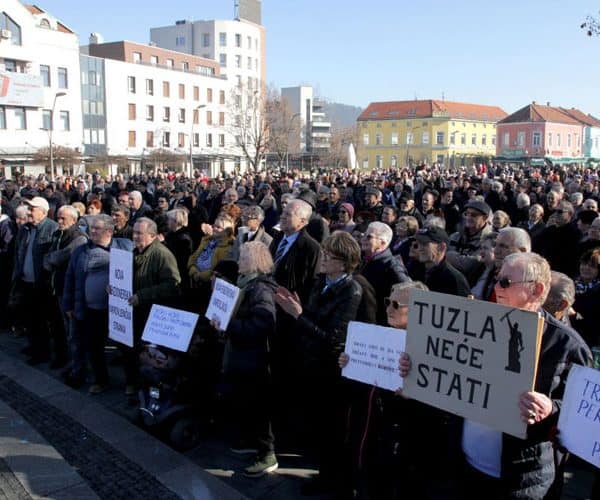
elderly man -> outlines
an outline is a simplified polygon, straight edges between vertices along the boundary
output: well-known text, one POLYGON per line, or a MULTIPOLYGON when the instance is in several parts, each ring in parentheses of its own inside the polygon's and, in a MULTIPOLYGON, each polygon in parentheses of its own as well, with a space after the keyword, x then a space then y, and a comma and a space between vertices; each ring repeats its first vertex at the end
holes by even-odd
POLYGON ((465 277, 450 264, 446 260, 446 253, 448 246, 448 236, 444 229, 434 226, 421 229, 416 233, 415 238, 417 245, 417 254, 419 262, 424 265, 426 271, 425 276, 425 283, 431 291, 466 297, 471 293, 469 285, 465 277))
POLYGON ((108 295, 106 291, 109 279, 110 248, 132 251, 133 247, 131 240, 113 238, 114 222, 112 218, 105 214, 90 216, 89 241, 75 250, 70 259, 65 278, 62 302, 62 308, 70 320, 70 347, 72 364, 66 378, 67 384, 76 388, 82 386, 86 380, 86 358, 89 357, 95 381, 89 389, 90 394, 99 394, 108 387, 108 374, 104 357, 104 350, 108 333, 108 295))
POLYGON ((126 382, 125 394, 129 396, 135 394, 138 373, 137 362, 138 347, 148 315, 153 304, 173 305, 179 293, 179 287, 181 280, 176 259, 169 249, 159 241, 157 224, 149 218, 143 217, 138 219, 133 227, 134 261, 133 294, 129 299, 129 303, 134 307, 134 348, 123 347, 126 382))
POLYGON ((133 227, 135 223, 139 218, 146 217, 150 218, 153 212, 151 207, 143 201, 143 197, 141 192, 137 191, 132 191, 129 195, 130 214, 129 225, 133 227))
POLYGON ((16 297, 23 315, 22 319, 27 332, 30 345, 23 351, 31 356, 27 363, 34 365, 47 361, 49 357, 49 331, 47 321, 51 312, 51 305, 47 298, 50 293, 48 286, 48 273, 43 267, 43 258, 50 248, 52 241, 52 236, 58 227, 57 223, 47 217, 49 206, 48 202, 42 197, 36 197, 25 202, 29 207, 29 221, 18 229, 16 241, 15 266, 13 272, 13 289, 11 293, 16 297))
POLYGON ((551 282, 550 291, 543 306, 543 308, 557 319, 570 326, 569 316, 571 308, 575 301, 575 286, 573 280, 564 274, 552 270, 551 275, 551 282))
POLYGON ((539 204, 534 204, 529 208, 528 215, 528 220, 521 223, 517 226, 525 230, 529 233, 535 249, 537 245, 536 242, 546 226, 544 219, 544 208, 539 204))
POLYGON ((245 243, 249 241, 260 241, 269 247, 273 239, 265 230, 262 225, 265 216, 262 208, 256 204, 245 208, 242 214, 242 220, 247 230, 246 232, 239 230, 232 252, 232 259, 237 261, 239 257, 240 247, 245 243))
POLYGON ((461 230, 452 234, 449 241, 449 249, 447 253, 448 262, 465 275, 470 284, 473 284, 480 272, 480 261, 478 257, 481 242, 481 238, 492 230, 488 222, 491 212, 491 208, 485 202, 474 200, 466 204, 463 211, 463 226, 461 230))
POLYGON ((359 272, 370 284, 374 289, 376 293, 377 315, 377 325, 387 325, 385 298, 389 296, 392 286, 397 283, 411 281, 400 258, 393 256, 389 247, 393 236, 392 228, 382 222, 376 221, 369 224, 361 242, 361 247, 363 254, 363 262, 360 268, 359 272))
POLYGON ((123 204, 119 204, 112 207, 111 214, 115 224, 114 233, 114 238, 121 238, 132 239, 132 233, 133 235, 132 227, 129 223, 130 214, 130 210, 129 206, 123 204))
POLYGON ((399 217, 406 216, 410 216, 414 217, 418 221, 419 227, 422 227, 424 222, 423 216, 421 214, 416 208, 413 193, 403 192, 400 196, 398 201, 399 213, 399 217))
POLYGON ((60 316, 53 315, 54 320, 51 325, 51 331, 53 339, 54 358, 50 366, 52 368, 61 368, 68 362, 68 353, 66 333, 69 329, 69 321, 61 306, 65 277, 70 259, 75 249, 87 242, 87 237, 79 231, 77 223, 79 215, 76 209, 68 204, 58 209, 57 218, 58 228, 53 235, 52 242, 49 252, 44 257, 44 267, 51 275, 50 283, 52 295, 53 308, 60 316))

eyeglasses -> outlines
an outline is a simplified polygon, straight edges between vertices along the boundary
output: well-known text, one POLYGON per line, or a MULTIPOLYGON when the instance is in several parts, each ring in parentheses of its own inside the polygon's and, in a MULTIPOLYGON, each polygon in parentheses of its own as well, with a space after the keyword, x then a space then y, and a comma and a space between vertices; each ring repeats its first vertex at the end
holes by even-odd
POLYGON ((386 308, 390 306, 391 305, 395 310, 399 310, 402 307, 408 307, 408 304, 397 302, 399 301, 393 300, 392 301, 389 297, 385 297, 387 298, 384 298, 384 303, 386 308))
POLYGON ((498 278, 497 282, 500 287, 504 289, 506 289, 510 287, 515 284, 524 283, 533 283, 536 281, 531 280, 515 281, 505 277, 500 277, 502 278, 498 278))
POLYGON ((366 239, 371 240, 375 239, 379 239, 378 237, 373 234, 365 234, 362 236, 366 239))

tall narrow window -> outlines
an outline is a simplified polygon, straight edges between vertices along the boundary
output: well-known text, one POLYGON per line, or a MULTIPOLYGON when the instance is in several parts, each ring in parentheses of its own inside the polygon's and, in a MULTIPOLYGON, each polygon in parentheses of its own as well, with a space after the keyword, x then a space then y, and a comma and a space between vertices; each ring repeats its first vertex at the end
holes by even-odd
POLYGON ((46 65, 40 65, 40 73, 42 81, 42 85, 45 87, 51 87, 50 67, 46 65))
POLYGON ((60 111, 60 118, 61 130, 65 131, 69 131, 70 129, 70 120, 69 111, 60 111))
POLYGON ((68 75, 67 68, 62 67, 58 67, 58 87, 62 89, 67 89, 68 87, 68 75))
POLYGON ((129 131, 128 134, 128 147, 135 147, 136 145, 136 131, 129 131))
POLYGON ((14 108, 14 111, 16 126, 15 128, 18 130, 24 130, 27 128, 26 117, 26 112, 25 108, 14 108))

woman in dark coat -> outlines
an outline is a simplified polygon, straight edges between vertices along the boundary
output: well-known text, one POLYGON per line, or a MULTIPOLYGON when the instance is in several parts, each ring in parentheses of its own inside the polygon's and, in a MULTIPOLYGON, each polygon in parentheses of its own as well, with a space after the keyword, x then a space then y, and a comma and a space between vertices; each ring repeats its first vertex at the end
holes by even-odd
POLYGON ((348 323, 356 318, 363 292, 359 283, 353 278, 352 273, 360 261, 360 246, 350 234, 342 231, 336 231, 322 243, 321 274, 316 280, 305 306, 301 305, 298 296, 283 288, 278 288, 275 300, 284 311, 295 318, 298 338, 301 363, 300 371, 303 383, 305 408, 309 414, 307 419, 308 435, 318 456, 319 464, 319 476, 303 488, 305 494, 329 491, 341 495, 348 494, 346 490, 350 485, 344 476, 343 432, 345 428, 345 405, 342 380, 337 364, 338 357, 344 348, 348 323))
POLYGON ((187 264, 193 250, 193 244, 188 229, 188 215, 186 210, 182 209, 174 209, 166 212, 168 230, 164 242, 167 247, 175 256, 181 278, 181 286, 184 288, 189 288, 189 277, 187 264))

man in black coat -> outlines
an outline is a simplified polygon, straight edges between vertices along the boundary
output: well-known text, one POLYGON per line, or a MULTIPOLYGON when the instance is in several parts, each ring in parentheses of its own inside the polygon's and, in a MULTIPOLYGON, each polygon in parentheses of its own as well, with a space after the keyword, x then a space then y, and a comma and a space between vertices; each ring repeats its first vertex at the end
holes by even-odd
POLYGON ((426 270, 425 277, 425 283, 431 291, 466 297, 471 293, 469 285, 464 275, 446 261, 446 251, 448 247, 448 236, 444 229, 434 226, 421 229, 416 233, 415 238, 418 245, 417 253, 419 261, 424 265, 426 270))

